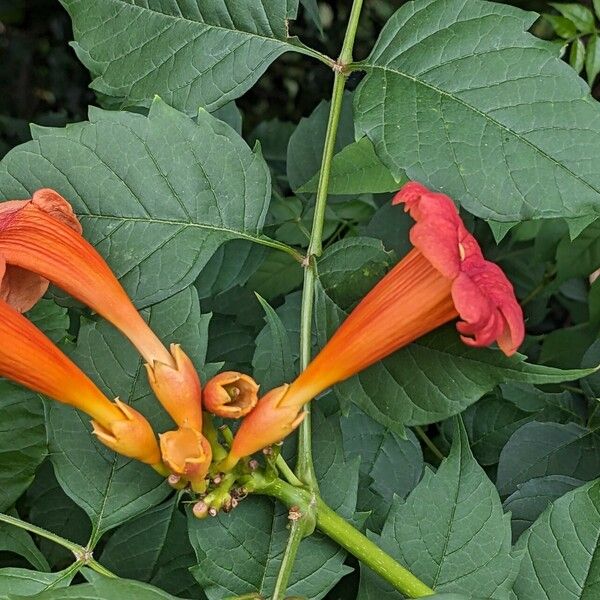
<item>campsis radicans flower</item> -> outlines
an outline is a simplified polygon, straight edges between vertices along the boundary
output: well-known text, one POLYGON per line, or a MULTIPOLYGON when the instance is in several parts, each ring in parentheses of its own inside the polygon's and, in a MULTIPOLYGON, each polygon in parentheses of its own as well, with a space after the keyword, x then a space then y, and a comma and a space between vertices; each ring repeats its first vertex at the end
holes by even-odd
POLYGON ((29 310, 44 293, 51 282, 108 320, 131 341, 146 361, 150 384, 160 402, 180 427, 189 427, 202 430, 201 390, 199 377, 190 359, 178 345, 172 345, 168 351, 136 309, 123 288, 100 254, 81 236, 81 227, 69 203, 53 189, 42 189, 35 192, 30 200, 12 200, 0 204, 0 297, 21 312, 29 310))
POLYGON ((348 378, 438 327, 459 317, 457 328, 463 342, 468 345, 482 347, 495 342, 506 355, 511 356, 523 341, 525 332, 522 311, 515 297, 512 285, 498 266, 484 259, 478 243, 465 227, 452 200, 444 194, 432 192, 418 182, 408 182, 394 197, 393 204, 402 204, 416 222, 410 230, 411 251, 362 299, 321 351, 291 385, 274 390, 265 396, 241 424, 224 467, 230 467, 241 458, 279 440, 302 421, 302 407, 324 390, 348 378))
POLYGON ((106 446, 123 455, 151 465, 159 472, 164 472, 159 447, 150 424, 138 411, 117 399, 113 402, 109 401, 93 382, 34 325, 5 302, 0 299, 0 375, 62 403, 70 405, 88 414, 92 419, 93 432, 106 446))
POLYGON ((204 492, 206 488, 206 476, 212 461, 212 448, 205 436, 197 430, 189 427, 181 427, 176 430, 167 432, 159 435, 161 452, 164 463, 171 473, 178 475, 189 482, 193 490, 198 493, 204 492))
POLYGON ((257 405, 259 387, 253 379, 247 375, 232 371, 224 371, 215 376, 206 383, 203 392, 203 406, 206 411, 221 417, 237 419, 246 415, 257 405))

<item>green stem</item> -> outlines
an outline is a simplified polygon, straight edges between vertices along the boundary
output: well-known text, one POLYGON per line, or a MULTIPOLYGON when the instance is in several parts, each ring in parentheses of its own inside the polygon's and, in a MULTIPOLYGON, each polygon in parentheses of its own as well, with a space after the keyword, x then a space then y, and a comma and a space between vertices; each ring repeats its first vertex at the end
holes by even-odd
POLYGON ((114 574, 104 567, 93 558, 90 551, 84 547, 58 535, 37 526, 33 525, 15 517, 0 513, 0 521, 12 525, 49 540, 71 551, 78 561, 74 563, 73 568, 77 565, 82 566, 88 566, 95 571, 108 577, 116 577, 114 574))
POLYGON ((286 548, 278 574, 277 579, 271 600, 285 600, 287 588, 299 547, 301 541, 306 533, 304 524, 300 520, 292 522, 291 529, 286 548))
POLYGON ((407 597, 418 598, 433 595, 434 591, 410 572, 344 519, 338 515, 317 496, 303 489, 295 487, 279 479, 275 480, 266 480, 257 472, 247 486, 254 492, 271 496, 279 500, 289 507, 298 507, 300 514, 307 516, 307 524, 315 515, 317 528, 344 548, 407 597))
POLYGON ((387 581, 396 589, 409 598, 418 598, 433 595, 434 591, 411 573, 360 532, 339 516, 321 500, 317 500, 317 528, 339 544, 375 572, 387 581))
MULTIPOLYGON (((341 113, 346 76, 342 68, 335 68, 330 110, 326 133, 316 197, 313 221, 305 268, 301 313, 300 354, 300 366, 302 370, 308 366, 311 356, 312 323, 314 303, 316 272, 315 257, 322 255, 323 243, 323 232, 332 162, 335 151, 335 145, 341 113)), ((318 489, 312 460, 310 407, 306 407, 308 414, 300 426, 299 439, 298 461, 296 472, 299 478, 313 490, 318 489)), ((339 60, 337 67, 352 61, 352 50, 363 0, 354 0, 339 60)))
POLYGON ((303 486, 302 482, 297 477, 281 455, 278 455, 276 459, 276 466, 278 470, 290 484, 299 487, 303 486))
POLYGON ((354 43, 357 30, 363 2, 363 0, 354 0, 352 7, 344 40, 338 63, 339 64, 350 64, 353 60, 353 55, 352 57, 354 43))
POLYGON ((44 529, 31 524, 14 517, 1 513, 0 514, 0 521, 20 528, 28 531, 64 547, 69 550, 78 557, 85 552, 85 548, 58 535, 44 529))
MULTIPOLYGON (((247 236, 250 240, 261 245, 284 252, 296 260, 297 262, 302 263, 305 257, 302 254, 292 247, 282 242, 273 239, 266 236, 255 237, 247 236)), ((244 235, 239 237, 245 237, 244 235)))
POLYGON ((108 577, 113 578, 117 578, 117 576, 94 559, 90 558, 84 563, 93 570, 102 575, 108 577))
MULTIPOLYGON (((331 65, 334 71, 334 79, 329 117, 327 127, 315 203, 315 209, 306 260, 303 263, 305 267, 301 311, 300 348, 300 369, 305 370, 311 360, 312 328, 316 278, 316 265, 315 258, 321 255, 323 247, 323 232, 331 169, 342 106, 346 76, 343 65, 352 61, 352 51, 363 0, 353 0, 351 12, 339 60, 331 65)), ((310 407, 306 406, 307 414, 299 429, 298 456, 296 471, 297 478, 306 485, 313 495, 317 494, 318 486, 312 456, 312 440, 310 407)), ((301 519, 305 523, 293 528, 282 560, 282 564, 278 577, 276 598, 283 597, 302 537, 314 528, 306 525, 309 517, 301 519)))
POLYGON ((444 455, 437 447, 422 428, 416 425, 414 428, 417 434, 433 454, 441 461, 445 459, 444 455))

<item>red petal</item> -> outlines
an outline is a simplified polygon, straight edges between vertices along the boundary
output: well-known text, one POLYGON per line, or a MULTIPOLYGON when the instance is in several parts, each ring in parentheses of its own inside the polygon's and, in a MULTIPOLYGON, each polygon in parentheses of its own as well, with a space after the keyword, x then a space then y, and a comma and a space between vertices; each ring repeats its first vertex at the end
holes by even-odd
POLYGON ((410 231, 410 238, 413 245, 420 250, 423 254, 441 274, 452 279, 458 276, 461 269, 461 261, 472 256, 482 257, 482 253, 476 240, 466 229, 452 200, 444 194, 432 192, 422 185, 416 182, 408 182, 396 195, 393 200, 393 204, 404 203, 411 216, 417 221, 410 231))
POLYGON ((501 269, 495 264, 482 259, 472 258, 463 263, 461 273, 454 282, 452 290, 453 299, 462 321, 457 324, 462 340, 470 346, 487 346, 495 340, 506 355, 513 355, 524 338, 525 333, 522 310, 515 297, 512 286, 501 269))

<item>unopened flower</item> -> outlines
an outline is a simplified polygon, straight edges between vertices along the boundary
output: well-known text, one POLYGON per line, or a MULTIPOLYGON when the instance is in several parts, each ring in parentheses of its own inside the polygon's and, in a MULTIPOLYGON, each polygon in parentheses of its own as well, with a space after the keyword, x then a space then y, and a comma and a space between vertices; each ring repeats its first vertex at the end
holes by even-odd
POLYGON ((466 229, 453 202, 448 196, 432 192, 419 183, 409 182, 396 195, 392 204, 404 204, 416 222, 410 232, 410 239, 414 247, 360 302, 316 357, 275 403, 272 398, 260 400, 256 408, 242 423, 237 433, 225 467, 230 467, 242 457, 282 439, 282 433, 294 428, 301 421, 302 407, 324 390, 350 377, 422 336, 458 317, 457 328, 464 343, 471 346, 486 346, 496 341, 505 355, 512 355, 523 341, 525 331, 522 311, 515 297, 512 286, 499 266, 484 259, 477 241, 466 229))
POLYGON ((191 428, 180 428, 160 435, 160 447, 163 460, 168 469, 174 474, 179 475, 189 481, 193 490, 197 492, 203 492, 207 486, 206 478, 212 459, 212 450, 208 441, 198 430, 191 428))
POLYGON ((205 386, 202 397, 204 409, 216 415, 227 418, 240 418, 249 413, 255 406, 258 400, 259 387, 253 379, 247 375, 232 371, 225 371, 210 379, 205 386))
POLYGON ((62 403, 70 405, 88 414, 92 419, 93 429, 99 440, 116 452, 151 465, 158 471, 162 470, 160 452, 152 427, 140 413, 117 399, 113 402, 109 401, 96 385, 33 324, 3 301, 0 301, 0 375, 62 403))
POLYGON ((51 189, 42 189, 34 193, 31 200, 9 201, 0 204, 0 276, 4 275, 0 289, 0 294, 19 311, 27 310, 43 295, 50 281, 92 309, 113 324, 133 343, 150 367, 151 383, 159 400, 180 426, 191 426, 200 429, 202 421, 199 378, 188 357, 176 346, 170 353, 140 315, 117 279, 102 257, 81 235, 81 229, 67 200, 51 189))

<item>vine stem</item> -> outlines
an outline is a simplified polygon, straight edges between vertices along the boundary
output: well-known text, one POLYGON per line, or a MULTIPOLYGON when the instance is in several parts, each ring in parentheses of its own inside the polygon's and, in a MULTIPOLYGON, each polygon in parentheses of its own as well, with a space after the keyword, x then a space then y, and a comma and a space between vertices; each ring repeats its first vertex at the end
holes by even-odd
MULTIPOLYGON (((298 511, 310 518, 313 514, 316 521, 316 527, 322 532, 335 541, 404 595, 410 598, 419 598, 434 595, 434 591, 334 511, 321 499, 312 495, 306 490, 295 487, 280 479, 272 480, 261 480, 261 475, 255 474, 252 480, 252 491, 274 497, 289 507, 294 507, 298 511)), ((281 600, 283 596, 274 595, 272 600, 281 600)))
MULTIPOLYGON (((353 0, 352 7, 339 59, 330 65, 334 71, 334 78, 330 110, 326 132, 310 239, 306 258, 303 264, 305 268, 302 297, 300 332, 300 368, 304 371, 311 359, 312 332, 316 277, 316 258, 322 254, 323 242, 323 232, 332 162, 342 106, 346 78, 345 65, 352 62, 352 52, 362 6, 363 0, 353 0)), ((282 559, 282 564, 279 571, 273 600, 280 600, 284 598, 300 543, 303 537, 312 531, 314 526, 307 515, 292 524, 290 537, 282 559)), ((318 485, 312 457, 312 433, 310 407, 306 406, 307 414, 299 429, 298 458, 296 468, 296 477, 309 489, 314 498, 318 493, 318 485)))
POLYGON ((0 512, 0 521, 22 529, 51 541, 67 549, 72 552, 76 559, 74 565, 87 566, 100 574, 109 577, 116 577, 113 573, 104 567, 92 557, 90 551, 86 548, 69 540, 40 527, 31 524, 12 516, 0 512))

